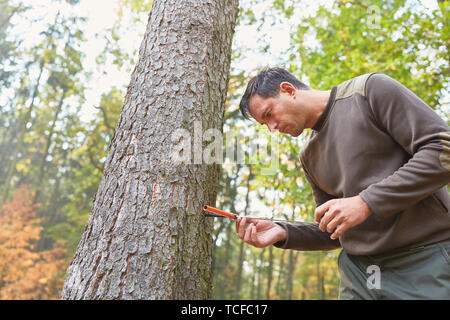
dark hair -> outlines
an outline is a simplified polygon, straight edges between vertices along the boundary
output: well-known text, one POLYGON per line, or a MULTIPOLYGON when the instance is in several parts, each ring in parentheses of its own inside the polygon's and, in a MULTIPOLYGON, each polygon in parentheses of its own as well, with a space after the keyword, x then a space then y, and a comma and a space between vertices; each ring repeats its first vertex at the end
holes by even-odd
POLYGON ((249 103, 251 98, 255 93, 265 98, 271 97, 275 98, 279 96, 280 83, 285 82, 290 82, 295 88, 300 89, 308 90, 311 88, 300 81, 293 75, 285 69, 278 67, 273 67, 261 71, 254 77, 250 80, 239 104, 239 107, 242 114, 246 119, 250 119, 251 115, 249 111, 249 103))

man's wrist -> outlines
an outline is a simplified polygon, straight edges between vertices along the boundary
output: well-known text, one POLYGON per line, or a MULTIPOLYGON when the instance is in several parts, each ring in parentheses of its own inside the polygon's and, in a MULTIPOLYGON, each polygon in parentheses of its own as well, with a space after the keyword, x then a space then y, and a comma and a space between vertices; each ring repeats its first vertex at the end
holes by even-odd
POLYGON ((275 240, 274 244, 280 244, 286 241, 287 239, 287 232, 285 227, 277 223, 276 224, 277 232, 275 237, 276 241, 275 240))
POLYGON ((358 198, 359 198, 363 208, 363 212, 364 212, 366 217, 367 217, 374 213, 373 212, 372 210, 365 200, 359 195, 358 194, 358 198))

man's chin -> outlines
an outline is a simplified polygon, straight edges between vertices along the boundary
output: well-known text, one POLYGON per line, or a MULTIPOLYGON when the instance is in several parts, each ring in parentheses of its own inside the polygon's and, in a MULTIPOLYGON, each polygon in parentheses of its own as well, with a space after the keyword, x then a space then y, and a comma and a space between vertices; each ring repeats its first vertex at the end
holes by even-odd
POLYGON ((299 130, 301 131, 297 131, 293 133, 287 133, 293 137, 297 137, 300 136, 303 130, 299 130))

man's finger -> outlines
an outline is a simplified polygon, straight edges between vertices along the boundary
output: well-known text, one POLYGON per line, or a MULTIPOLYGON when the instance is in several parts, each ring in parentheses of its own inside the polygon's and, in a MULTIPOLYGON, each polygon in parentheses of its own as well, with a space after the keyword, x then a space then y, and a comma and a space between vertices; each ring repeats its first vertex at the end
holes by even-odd
POLYGON ((321 205, 315 209, 314 217, 316 222, 319 223, 322 217, 328 210, 331 205, 333 200, 329 200, 321 205))
POLYGON ((235 223, 236 228, 236 232, 238 235, 239 237, 239 230, 240 226, 241 218, 237 218, 236 221, 236 225, 235 223))
POLYGON ((336 212, 332 210, 328 210, 322 217, 319 224, 319 228, 323 233, 327 228, 327 226, 330 221, 335 217, 336 213, 336 212))
POLYGON ((338 238, 348 229, 348 225, 346 224, 342 224, 338 226, 334 232, 330 237, 333 241, 334 240, 338 238))
POLYGON ((256 226, 254 225, 252 225, 252 228, 251 239, 254 244, 257 243, 257 233, 256 226))
POLYGON ((253 224, 250 224, 247 228, 245 233, 244 240, 246 243, 250 243, 251 245, 252 235, 253 224))
POLYGON ((244 239, 245 233, 246 219, 247 218, 243 217, 240 222, 239 225, 238 235, 240 239, 244 239))
POLYGON ((343 219, 343 215, 336 215, 326 226, 326 231, 330 233, 332 233, 338 225, 340 225, 343 219))

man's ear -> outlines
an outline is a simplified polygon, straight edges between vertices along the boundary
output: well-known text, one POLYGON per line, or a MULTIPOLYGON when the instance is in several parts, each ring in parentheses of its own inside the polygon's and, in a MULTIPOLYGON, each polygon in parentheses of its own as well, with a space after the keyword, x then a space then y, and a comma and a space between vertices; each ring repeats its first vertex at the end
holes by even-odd
POLYGON ((280 93, 284 93, 294 97, 295 98, 296 93, 296 89, 291 83, 287 82, 282 82, 280 85, 280 93))

